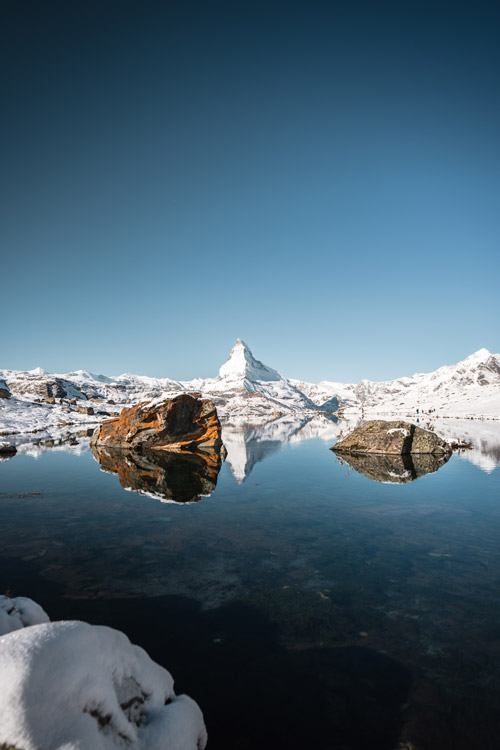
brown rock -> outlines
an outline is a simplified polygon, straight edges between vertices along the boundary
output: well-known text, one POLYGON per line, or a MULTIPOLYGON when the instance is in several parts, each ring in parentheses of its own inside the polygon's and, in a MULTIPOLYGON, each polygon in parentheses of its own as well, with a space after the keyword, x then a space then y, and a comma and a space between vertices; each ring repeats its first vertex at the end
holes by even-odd
POLYGON ((100 447, 123 450, 164 450, 180 452, 200 451, 205 452, 215 451, 220 452, 222 445, 220 424, 214 404, 209 399, 200 399, 187 394, 182 394, 173 398, 165 399, 159 403, 144 402, 129 408, 124 408, 119 417, 104 421, 94 432, 91 444, 100 447))
POLYGON ((83 406, 78 406, 77 410, 80 413, 88 415, 94 415, 94 411, 93 407, 83 406))
POLYGON ((398 455, 419 453, 424 454, 438 454, 451 453, 451 448, 447 443, 432 432, 425 430, 405 421, 396 421, 374 420, 365 423, 356 429, 331 449, 336 452, 365 453, 394 454, 398 455))

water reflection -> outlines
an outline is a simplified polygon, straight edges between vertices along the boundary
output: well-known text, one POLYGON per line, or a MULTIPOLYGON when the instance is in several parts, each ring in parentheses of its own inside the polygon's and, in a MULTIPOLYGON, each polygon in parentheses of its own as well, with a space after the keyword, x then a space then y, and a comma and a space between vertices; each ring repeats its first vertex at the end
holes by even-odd
POLYGON ((401 484, 413 481, 423 475, 435 472, 449 460, 450 454, 439 455, 429 454, 409 454, 403 455, 342 453, 337 459, 341 465, 345 464, 370 479, 381 482, 401 484))
POLYGON ((150 451, 141 453, 113 451, 92 447, 92 452, 102 471, 117 474, 123 488, 133 490, 140 494, 149 496, 164 502, 186 503, 199 501, 202 496, 210 496, 215 489, 221 465, 221 457, 215 453, 204 454, 198 453, 184 454, 162 451, 150 451))
POLYGON ((284 444, 299 442, 305 439, 319 438, 329 442, 339 437, 339 420, 335 417, 324 415, 299 417, 292 415, 278 418, 267 422, 256 424, 227 422, 223 424, 222 437, 227 453, 226 460, 236 481, 241 484, 248 478, 256 464, 281 449, 284 444))

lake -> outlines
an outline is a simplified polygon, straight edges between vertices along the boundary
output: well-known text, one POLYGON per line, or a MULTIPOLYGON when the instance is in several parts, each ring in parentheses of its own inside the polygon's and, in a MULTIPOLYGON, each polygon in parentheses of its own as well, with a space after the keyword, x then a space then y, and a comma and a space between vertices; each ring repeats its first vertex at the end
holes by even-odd
MULTIPOLYGON (((499 744, 500 666, 500 433, 493 423, 473 424, 473 448, 438 466, 351 466, 329 450, 339 429, 336 423, 319 429, 303 424, 269 432, 255 427, 225 429, 229 455, 214 483, 185 483, 186 467, 164 466, 156 473, 147 467, 100 467, 84 439, 68 450, 46 450, 34 456, 21 453, 0 465, 1 592, 32 597, 45 608, 51 619, 80 619, 119 628, 174 674, 177 693, 185 692, 198 701, 205 715, 210 748, 369 749, 497 748, 499 744), (184 502, 172 502, 181 484, 184 502)), ((471 427, 464 423, 453 429, 462 438, 471 427)))

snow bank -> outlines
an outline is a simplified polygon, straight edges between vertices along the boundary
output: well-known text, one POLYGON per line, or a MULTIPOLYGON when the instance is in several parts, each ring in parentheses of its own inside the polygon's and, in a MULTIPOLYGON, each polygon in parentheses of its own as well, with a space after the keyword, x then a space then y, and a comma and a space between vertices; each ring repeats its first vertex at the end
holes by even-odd
POLYGON ((119 750, 204 750, 207 736, 202 714, 197 704, 187 696, 174 694, 172 677, 168 671, 152 661, 144 650, 131 644, 125 634, 110 628, 77 621, 30 623, 48 617, 39 606, 27 599, 10 600, 3 596, 3 608, 15 606, 19 614, 16 618, 12 612, 5 614, 5 621, 12 631, 0 638, 0 742, 27 750, 119 750))
POLYGON ((0 596, 0 636, 28 626, 49 622, 49 617, 41 607, 29 598, 22 597, 12 598, 5 596, 0 596))

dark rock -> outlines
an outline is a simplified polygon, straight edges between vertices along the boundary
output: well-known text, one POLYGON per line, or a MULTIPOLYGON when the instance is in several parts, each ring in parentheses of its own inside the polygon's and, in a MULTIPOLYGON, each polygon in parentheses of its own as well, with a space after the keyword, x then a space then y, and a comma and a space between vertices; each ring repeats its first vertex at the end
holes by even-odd
POLYGON ((5 381, 0 379, 0 398, 2 398, 7 399, 11 397, 11 393, 5 381))
POLYGON ((408 454, 436 454, 451 453, 451 448, 447 443, 432 432, 425 430, 405 421, 396 421, 374 420, 365 423, 356 429, 331 449, 336 452, 391 454, 399 455, 408 454))
POLYGON ((83 406, 78 406, 78 412, 82 414, 89 415, 94 415, 94 411, 93 407, 83 406))
POLYGON ((187 394, 182 394, 173 398, 166 399, 158 403, 145 402, 129 408, 124 408, 118 417, 103 422, 94 432, 91 442, 95 446, 121 450, 164 450, 180 452, 190 452, 197 451, 208 452, 215 451, 219 453, 222 447, 221 427, 214 404, 207 399, 200 399, 187 394))
POLYGON ((77 431, 76 436, 77 437, 81 438, 90 437, 92 436, 94 432, 94 428, 88 428, 81 430, 77 431))

